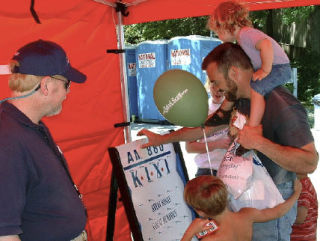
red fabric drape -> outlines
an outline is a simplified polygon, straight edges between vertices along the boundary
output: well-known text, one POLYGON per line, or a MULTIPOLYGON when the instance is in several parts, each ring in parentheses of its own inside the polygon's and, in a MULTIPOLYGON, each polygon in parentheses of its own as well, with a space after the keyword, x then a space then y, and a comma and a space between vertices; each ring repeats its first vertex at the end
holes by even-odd
MULTIPOLYGON (((70 93, 59 116, 45 119, 57 143, 64 152, 69 164, 70 170, 75 182, 79 187, 84 196, 84 202, 87 208, 89 217, 87 227, 90 241, 101 241, 105 239, 111 171, 112 167, 107 151, 107 147, 121 145, 124 141, 122 129, 115 129, 112 124, 124 121, 123 112, 124 105, 121 98, 120 79, 119 56, 112 54, 106 54, 106 50, 118 48, 115 28, 116 14, 113 8, 91 0, 35 0, 35 9, 40 19, 41 25, 36 23, 29 10, 31 1, 11 0, 1 4, 0 13, 0 30, 1 34, 0 43, 0 65, 6 65, 17 49, 28 42, 36 40, 40 38, 57 42, 66 50, 72 65, 88 75, 86 84, 72 84, 70 93)), ((128 7, 129 16, 124 18, 124 24, 129 24, 152 21, 197 16, 209 15, 221 0, 147 0, 128 7)), ((320 0, 261 0, 257 1, 249 0, 247 2, 251 10, 256 10, 320 4, 320 0)), ((126 241, 130 239, 129 228, 122 204, 118 202, 114 240, 126 241)), ((0 75, 0 98, 6 98, 10 93, 7 84, 8 76, 0 75)), ((122 3, 132 3, 137 0, 127 0, 122 3)))

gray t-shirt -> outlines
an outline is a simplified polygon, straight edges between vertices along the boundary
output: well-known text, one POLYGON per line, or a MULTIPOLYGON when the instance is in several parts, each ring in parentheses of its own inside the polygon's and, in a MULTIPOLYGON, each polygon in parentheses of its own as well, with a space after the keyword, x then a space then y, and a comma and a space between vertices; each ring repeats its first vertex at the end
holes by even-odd
MULTIPOLYGON (((299 148, 314 141, 307 118, 307 113, 305 109, 302 105, 288 90, 281 86, 276 88, 265 97, 266 101, 266 107, 262 122, 264 136, 274 142, 286 146, 290 146, 299 148)), ((260 153, 258 154, 276 184, 280 184, 295 179, 295 174, 284 169, 260 153)))
POLYGON ((239 44, 243 49, 249 57, 255 70, 261 68, 261 62, 260 51, 256 49, 256 45, 259 40, 266 39, 266 38, 270 40, 272 44, 273 50, 273 65, 281 64, 285 64, 289 63, 289 60, 286 54, 280 45, 273 39, 272 38, 261 31, 253 28, 247 27, 243 27, 245 28, 242 28, 239 34, 239 38, 237 40, 239 44))
MULTIPOLYGON (((266 102, 266 109, 262 120, 263 130, 263 135, 271 141, 284 146, 301 147, 314 141, 308 122, 306 110, 302 105, 286 88, 279 86, 265 96, 266 102)), ((288 171, 277 164, 261 153, 257 153, 259 157, 269 173, 276 185, 290 181, 293 181, 296 177, 295 173, 288 171)), ((240 100, 240 107, 248 108, 248 104, 244 104, 248 100, 240 100)))

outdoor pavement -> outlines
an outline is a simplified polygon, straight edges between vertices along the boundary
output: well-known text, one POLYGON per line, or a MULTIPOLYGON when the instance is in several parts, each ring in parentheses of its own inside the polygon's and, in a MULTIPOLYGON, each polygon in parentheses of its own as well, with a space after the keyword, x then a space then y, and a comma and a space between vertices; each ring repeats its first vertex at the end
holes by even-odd
MULTIPOLYGON (((131 126, 131 130, 132 140, 136 140, 138 139, 145 138, 136 135, 141 129, 145 128, 154 132, 159 133, 165 133, 173 129, 177 129, 180 127, 167 125, 145 124, 139 124, 133 123, 131 126)), ((196 171, 197 168, 193 160, 195 155, 196 154, 191 154, 186 152, 185 149, 185 142, 180 142, 180 144, 188 173, 190 179, 194 178, 196 171)), ((318 195, 318 201, 320 198, 320 167, 318 167, 315 172, 309 175, 310 178, 315 188, 318 195)), ((311 129, 315 140, 315 144, 318 151, 320 154, 320 130, 311 129)), ((318 223, 318 228, 317 235, 319 241, 320 239, 320 226, 318 223)), ((319 210, 317 211, 320 211, 320 207, 319 210)))

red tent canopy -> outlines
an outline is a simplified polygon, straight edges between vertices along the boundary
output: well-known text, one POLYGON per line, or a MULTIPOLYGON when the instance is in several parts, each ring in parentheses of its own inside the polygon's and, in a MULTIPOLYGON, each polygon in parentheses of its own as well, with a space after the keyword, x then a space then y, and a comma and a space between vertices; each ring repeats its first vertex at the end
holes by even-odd
MULTIPOLYGON (((88 78, 87 82, 83 84, 72 84, 70 93, 60 115, 45 120, 51 130, 55 140, 66 156, 73 177, 84 197, 84 202, 88 210, 88 222, 87 227, 90 241, 105 240, 111 172, 112 168, 106 148, 124 143, 123 129, 113 127, 115 123, 123 122, 126 118, 123 113, 125 106, 121 97, 120 64, 120 59, 118 55, 105 53, 107 49, 117 49, 116 25, 117 21, 117 14, 112 5, 117 1, 91 0, 57 0, 35 1, 34 8, 42 24, 37 24, 30 11, 31 1, 11 0, 2 4, 0 10, 0 31, 3 35, 0 39, 0 65, 6 65, 17 49, 28 42, 36 40, 40 38, 57 42, 65 49, 73 66, 87 74, 88 78)), ((123 24, 131 24, 152 21, 197 16, 209 15, 221 0, 128 0, 121 2, 127 5, 128 16, 123 19, 123 24)), ((247 1, 251 10, 256 10, 320 4, 320 0, 262 0, 258 1, 247 1)), ((130 232, 121 202, 117 209, 115 235, 114 240, 130 240, 130 232)), ((7 84, 8 75, 0 75, 0 99, 7 98, 10 94, 7 84)))
MULTIPOLYGON (((130 12, 129 16, 124 19, 124 24, 132 24, 146 22, 180 18, 201 16, 210 15, 218 4, 225 0, 139 0, 128 0, 123 2, 128 2, 128 5, 132 4, 135 2, 141 2, 136 5, 129 6, 128 11, 130 12)), ((301 6, 316 5, 320 4, 320 0, 246 0, 237 0, 240 2, 244 3, 248 6, 251 11, 260 10, 282 8, 294 7, 301 6)), ((98 2, 106 2, 108 1, 102 0, 95 0, 98 2)))

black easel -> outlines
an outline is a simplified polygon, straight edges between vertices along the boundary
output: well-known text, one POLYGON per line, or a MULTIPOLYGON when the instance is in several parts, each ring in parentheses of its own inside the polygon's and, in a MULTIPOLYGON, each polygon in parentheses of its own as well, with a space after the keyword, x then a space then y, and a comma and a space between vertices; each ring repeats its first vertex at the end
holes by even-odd
MULTIPOLYGON (((121 198, 124 204, 125 210, 127 216, 134 241, 144 241, 142 235, 138 220, 136 215, 129 190, 127 187, 127 184, 123 170, 123 167, 121 163, 119 154, 116 148, 112 147, 108 148, 109 154, 113 167, 111 180, 109 202, 107 224, 106 241, 113 241, 114 235, 115 222, 115 218, 117 202, 117 195, 118 189, 120 190, 121 198)), ((180 145, 179 143, 173 143, 174 151, 179 157, 181 163, 180 163, 184 176, 186 182, 189 180, 188 175, 180 145)))
POLYGON ((113 241, 115 222, 115 217, 117 197, 117 191, 120 186, 121 200, 123 201, 125 209, 132 235, 135 241, 143 241, 142 235, 134 209, 130 194, 128 188, 121 188, 122 187, 127 187, 127 185, 122 165, 120 161, 120 157, 118 152, 116 148, 112 147, 108 149, 111 161, 113 166, 111 182, 111 187, 109 201, 109 207, 107 229, 107 234, 106 241, 113 241))

